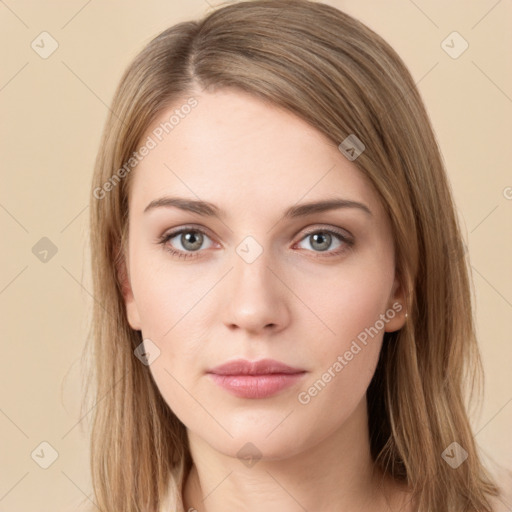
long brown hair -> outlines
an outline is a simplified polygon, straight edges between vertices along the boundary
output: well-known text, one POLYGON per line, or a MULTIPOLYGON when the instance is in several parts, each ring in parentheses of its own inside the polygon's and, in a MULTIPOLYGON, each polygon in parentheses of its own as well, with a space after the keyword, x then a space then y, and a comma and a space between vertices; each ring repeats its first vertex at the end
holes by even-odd
POLYGON ((376 466, 409 486, 421 511, 491 511, 489 495, 497 496, 498 489, 483 465, 471 431, 467 408, 472 403, 475 388, 481 392, 482 369, 473 320, 470 274, 450 188, 434 132, 413 79, 399 56, 383 39, 359 21, 331 6, 306 0, 254 0, 227 5, 210 13, 203 20, 178 23, 151 40, 127 68, 115 93, 97 157, 92 185, 90 226, 92 267, 95 300, 90 335, 94 364, 94 416, 91 441, 91 473, 97 504, 101 512, 159 511, 167 497, 169 505, 180 510, 182 487, 191 463, 185 427, 164 402, 146 367, 134 355, 134 349, 142 342, 141 332, 132 330, 127 321, 120 276, 127 240, 128 187, 136 167, 135 155, 149 126, 164 109, 193 97, 194 91, 236 87, 270 103, 288 109, 323 133, 337 146, 351 134, 362 140, 366 148, 353 163, 371 180, 382 200, 393 227, 397 274, 408 293, 406 307, 409 315, 405 328, 385 335, 378 365, 367 393, 371 450, 376 466), (467 458, 455 471, 441 455, 455 441, 469 454, 467 458))

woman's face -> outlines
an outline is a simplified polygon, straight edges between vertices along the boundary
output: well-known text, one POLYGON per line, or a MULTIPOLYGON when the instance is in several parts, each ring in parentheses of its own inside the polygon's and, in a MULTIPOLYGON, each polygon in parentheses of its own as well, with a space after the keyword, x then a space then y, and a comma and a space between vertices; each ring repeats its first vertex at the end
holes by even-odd
POLYGON ((161 127, 181 105, 166 110, 142 138, 145 144, 149 135, 156 144, 133 171, 129 202, 129 236, 125 298, 130 327, 141 331, 147 355, 148 367, 165 401, 192 434, 223 454, 234 456, 250 441, 264 457, 282 457, 308 449, 340 429, 363 400, 377 363, 384 331, 394 331, 403 326, 404 310, 394 268, 393 238, 390 223, 374 189, 352 161, 315 129, 291 113, 272 107, 245 93, 225 89, 218 92, 196 94, 197 105, 180 116, 177 125, 166 133, 161 127), (218 365, 237 359, 249 360, 274 359, 303 372, 293 376, 214 377, 208 372, 218 365), (324 210, 300 208, 306 204, 340 199, 361 204, 324 210), (167 197, 190 202, 203 201, 211 205, 190 210, 164 204, 167 197), (296 214, 284 215, 292 207, 296 214))

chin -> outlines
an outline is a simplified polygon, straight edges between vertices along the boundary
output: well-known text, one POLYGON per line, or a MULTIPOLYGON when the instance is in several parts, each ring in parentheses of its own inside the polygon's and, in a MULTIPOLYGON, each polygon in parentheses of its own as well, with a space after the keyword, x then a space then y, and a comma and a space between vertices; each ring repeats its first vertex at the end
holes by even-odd
POLYGON ((244 426, 239 424, 237 430, 228 429, 233 436, 232 438, 228 436, 210 438, 211 432, 204 439, 214 448, 219 452, 231 457, 240 459, 241 461, 248 460, 278 460, 288 458, 298 453, 304 449, 300 440, 297 436, 279 427, 275 428, 280 422, 276 422, 274 426, 275 430, 269 429, 263 429, 250 424, 244 426))

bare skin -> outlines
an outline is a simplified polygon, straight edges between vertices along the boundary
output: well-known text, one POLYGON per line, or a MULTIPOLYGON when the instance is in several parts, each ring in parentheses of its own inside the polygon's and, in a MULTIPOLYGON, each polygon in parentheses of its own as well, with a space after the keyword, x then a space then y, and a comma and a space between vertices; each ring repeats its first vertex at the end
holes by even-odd
MULTIPOLYGON (((345 500, 344 495, 349 487, 336 481, 332 487, 325 487, 325 478, 333 476, 331 470, 337 467, 335 461, 331 462, 327 454, 322 458, 325 464, 324 471, 319 474, 317 460, 321 447, 316 447, 307 454, 303 453, 297 459, 297 463, 303 466, 294 467, 293 475, 289 477, 284 473, 294 462, 293 458, 279 463, 275 461, 260 461, 250 469, 242 469, 240 463, 226 479, 228 473, 217 475, 206 472, 199 475, 196 463, 192 468, 185 483, 183 496, 184 508, 186 512, 218 510, 240 510, 263 511, 276 511, 281 510, 302 512, 306 510, 336 511, 403 512, 411 512, 415 510, 410 493, 405 485, 377 471, 367 482, 358 482, 354 479, 350 484, 354 489, 359 483, 361 490, 366 483, 369 495, 362 495, 360 502, 345 500), (232 493, 236 496, 243 496, 240 501, 223 501, 232 493), (321 486, 325 493, 311 492, 321 486), (252 496, 252 506, 248 505, 248 496, 252 496), (225 487, 222 493, 216 493, 221 487, 225 487), (215 492, 202 491, 215 488, 215 492)), ((367 453, 365 472, 370 475, 372 468, 371 459, 367 453)), ((355 462, 351 469, 358 469, 358 459, 354 457, 355 462)), ((346 473, 340 471, 340 478, 346 477, 346 473)), ((357 433, 352 437, 353 441, 359 437, 357 433)), ((358 455, 354 449, 353 454, 358 455)), ((200 469, 202 464, 198 462, 200 469)))
MULTIPOLYGON (((375 371, 384 333, 399 330, 406 320, 402 289, 396 276, 391 224, 375 190, 361 171, 338 150, 337 146, 299 118, 242 92, 225 89, 214 93, 196 92, 197 107, 140 162, 134 173, 129 202, 129 244, 126 265, 125 299, 129 324, 160 350, 149 368, 163 398, 187 428, 194 465, 184 489, 185 509, 210 512, 251 511, 357 511, 382 512, 411 510, 405 488, 388 478, 382 486, 380 475, 372 472, 365 393, 375 371), (238 358, 252 361, 270 357, 304 371, 300 381, 266 398, 239 398, 215 383, 208 372, 213 366, 238 358), (220 219, 167 206, 144 209, 153 201, 167 195, 211 202, 227 213, 220 219), (283 219, 284 210, 299 204, 336 198, 348 199, 369 208, 347 207, 283 219), (257 461, 249 467, 239 452, 245 445, 254 448, 257 461), (159 245, 158 240, 184 226, 193 237, 178 234, 159 245), (240 255, 258 250, 262 252, 251 262, 240 255), (377 331, 363 343, 360 334, 373 327, 377 331), (186 259, 171 254, 166 248, 193 255, 186 259), (200 242, 194 248, 186 240, 200 242), (320 378, 323 385, 312 390, 320 378)), ((147 133, 170 116, 175 105, 156 120, 147 133)))

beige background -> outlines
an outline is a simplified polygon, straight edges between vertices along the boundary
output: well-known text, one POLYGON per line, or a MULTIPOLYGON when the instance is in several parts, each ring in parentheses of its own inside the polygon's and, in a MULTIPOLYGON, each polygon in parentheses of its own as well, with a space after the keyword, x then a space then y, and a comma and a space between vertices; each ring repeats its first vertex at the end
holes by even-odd
MULTIPOLYGON (((42 2, 6 0, 0 2, 1 55, 0 84, 2 178, 0 218, 4 250, 0 278, 0 306, 2 313, 2 356, 0 360, 0 511, 70 511, 73 504, 91 494, 88 460, 87 422, 91 415, 80 418, 81 356, 92 303, 87 240, 88 201, 92 168, 107 110, 121 73, 132 57, 156 34, 177 22, 201 16, 217 4, 212 0, 153 1, 149 2, 84 0, 42 2), (30 45, 45 30, 59 43, 56 51, 44 60, 30 45), (51 240, 58 252, 43 263, 31 250, 43 236, 51 240), (58 452, 58 459, 46 470, 35 462, 49 461, 50 449, 37 447, 45 440, 58 452)), ((482 0, 467 2, 393 0, 385 2, 327 1, 358 18, 382 35, 401 55, 417 81, 439 139, 465 234, 474 276, 477 326, 486 373, 485 398, 480 415, 473 419, 476 438, 483 451, 512 469, 512 379, 511 375, 512 259, 512 136, 512 65, 510 60, 512 5, 511 1, 482 0), (455 60, 442 49, 441 42, 455 30, 469 43, 469 48, 455 60)))

